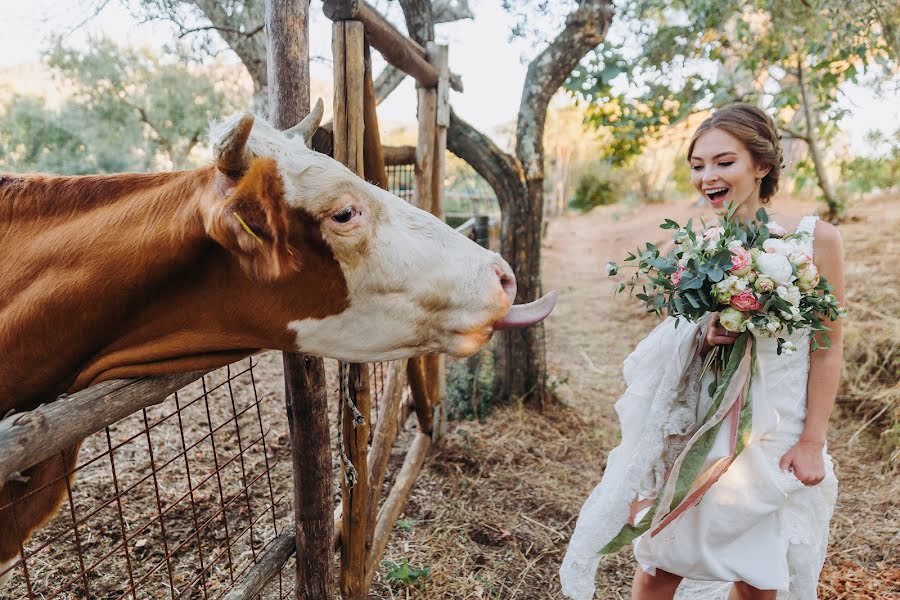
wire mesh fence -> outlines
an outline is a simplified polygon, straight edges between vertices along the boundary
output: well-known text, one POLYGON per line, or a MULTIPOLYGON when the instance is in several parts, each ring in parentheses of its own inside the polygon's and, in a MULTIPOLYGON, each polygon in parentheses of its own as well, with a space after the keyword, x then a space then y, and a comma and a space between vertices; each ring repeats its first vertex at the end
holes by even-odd
MULTIPOLYGON (((245 360, 210 373, 155 406, 142 410, 86 439, 81 446, 73 476, 58 514, 21 547, 21 558, 8 569, 9 581, 0 592, 0 600, 97 598, 102 599, 221 598, 253 564, 256 558, 293 520, 291 459, 279 369, 280 354, 271 353, 245 360), (264 380, 260 381, 260 359, 264 380)), ((268 599, 293 597, 294 563, 291 559, 260 597, 268 599)), ((380 407, 386 364, 371 364, 373 419, 380 407)), ((0 504, 0 510, 21 510, 47 487, 12 503, 0 504)), ((336 364, 328 360, 329 394, 336 404, 336 364)))

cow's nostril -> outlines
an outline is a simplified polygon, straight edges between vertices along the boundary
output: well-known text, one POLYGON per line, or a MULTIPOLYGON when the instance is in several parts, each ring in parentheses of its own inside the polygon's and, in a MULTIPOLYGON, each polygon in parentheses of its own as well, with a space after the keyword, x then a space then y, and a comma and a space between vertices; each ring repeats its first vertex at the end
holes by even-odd
POLYGON ((511 304, 515 302, 517 287, 515 277, 509 268, 499 265, 495 265, 495 271, 499 279, 501 286, 508 298, 511 304))

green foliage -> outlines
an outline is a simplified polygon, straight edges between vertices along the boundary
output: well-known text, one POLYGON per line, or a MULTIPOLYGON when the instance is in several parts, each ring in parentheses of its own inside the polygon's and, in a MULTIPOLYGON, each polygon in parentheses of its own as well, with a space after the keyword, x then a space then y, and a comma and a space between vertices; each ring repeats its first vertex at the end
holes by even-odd
POLYGON ((691 172, 688 164, 683 155, 676 155, 672 178, 676 192, 686 197, 695 196, 697 193, 691 181, 691 172))
POLYGON ((402 518, 397 520, 396 524, 397 528, 398 528, 405 532, 411 532, 415 521, 412 519, 406 519, 402 518))
POLYGON ((417 568, 411 567, 407 558, 403 558, 399 563, 388 560, 382 561, 382 566, 389 570, 385 576, 387 582, 397 582, 406 586, 415 585, 420 585, 422 581, 430 576, 430 567, 425 567, 417 568))
POLYGON ((587 212, 598 206, 613 204, 618 200, 614 183, 610 180, 606 179, 602 179, 594 174, 590 173, 581 177, 576 187, 574 199, 570 202, 570 207, 583 212, 587 212))
MULTIPOLYGON (((845 187, 853 193, 864 194, 876 190, 891 190, 900 186, 900 128, 892 136, 890 149, 885 155, 873 157, 856 157, 841 162, 841 179, 845 187)), ((871 132, 868 137, 871 144, 878 145, 888 140, 879 132, 871 132)))
POLYGON ((90 112, 78 103, 70 101, 57 110, 49 109, 43 99, 15 94, 0 110, 0 170, 27 172, 31 171, 71 174, 85 174, 99 172, 114 172, 146 168, 136 148, 138 141, 122 128, 114 136, 110 136, 109 128, 91 118, 90 112), (110 143, 109 138, 114 138, 115 143, 110 143))
POLYGON ((48 52, 48 63, 72 92, 59 109, 49 108, 43 99, 14 95, 0 111, 0 167, 17 171, 44 171, 67 174, 153 170, 160 168, 187 168, 196 166, 190 156, 192 150, 203 138, 210 121, 250 105, 249 94, 215 76, 214 70, 189 65, 186 55, 177 53, 164 59, 146 51, 120 47, 103 38, 92 40, 86 52, 70 49, 58 43, 48 52))
MULTIPOLYGON (((809 108, 818 138, 827 143, 844 113, 837 105, 839 87, 847 82, 876 81, 896 73, 900 16, 892 0, 868 0, 849 3, 838 0, 790 0, 774 3, 769 0, 754 0, 739 3, 702 0, 629 0, 617 6, 617 19, 628 28, 629 48, 638 48, 636 56, 627 55, 623 47, 606 42, 570 76, 565 85, 571 93, 590 104, 588 121, 596 127, 609 129, 613 141, 605 151, 612 164, 626 164, 663 128, 697 111, 736 101, 766 102, 781 117, 788 119, 798 110, 809 108), (799 76, 801 71, 811 107, 803 107, 799 76)), ((805 129, 803 125, 792 124, 794 129, 805 129)))

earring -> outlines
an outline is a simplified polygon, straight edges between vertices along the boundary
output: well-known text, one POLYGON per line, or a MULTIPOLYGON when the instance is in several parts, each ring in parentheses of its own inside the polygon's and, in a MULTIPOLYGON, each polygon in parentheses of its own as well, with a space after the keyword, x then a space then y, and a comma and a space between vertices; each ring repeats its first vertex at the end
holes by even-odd
POLYGON ((759 186, 761 182, 761 178, 756 178, 755 181, 756 185, 759 186))

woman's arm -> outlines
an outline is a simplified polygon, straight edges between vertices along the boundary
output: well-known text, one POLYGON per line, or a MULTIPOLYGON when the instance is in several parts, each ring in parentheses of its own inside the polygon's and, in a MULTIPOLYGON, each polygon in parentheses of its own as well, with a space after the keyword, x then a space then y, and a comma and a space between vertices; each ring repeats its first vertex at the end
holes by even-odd
MULTIPOLYGON (((824 464, 821 457, 826 438, 827 426, 834 404, 842 369, 843 356, 842 323, 838 321, 824 321, 830 342, 830 348, 820 348, 810 354, 810 363, 807 390, 807 413, 803 431, 797 444, 781 460, 781 469, 793 467, 795 475, 806 485, 815 485, 824 478, 824 464)), ((840 303, 844 303, 843 249, 840 234, 836 227, 820 221, 816 228, 814 246, 814 261, 820 273, 833 287, 833 293, 840 303)), ((821 346, 823 339, 819 332, 816 339, 821 346)))

